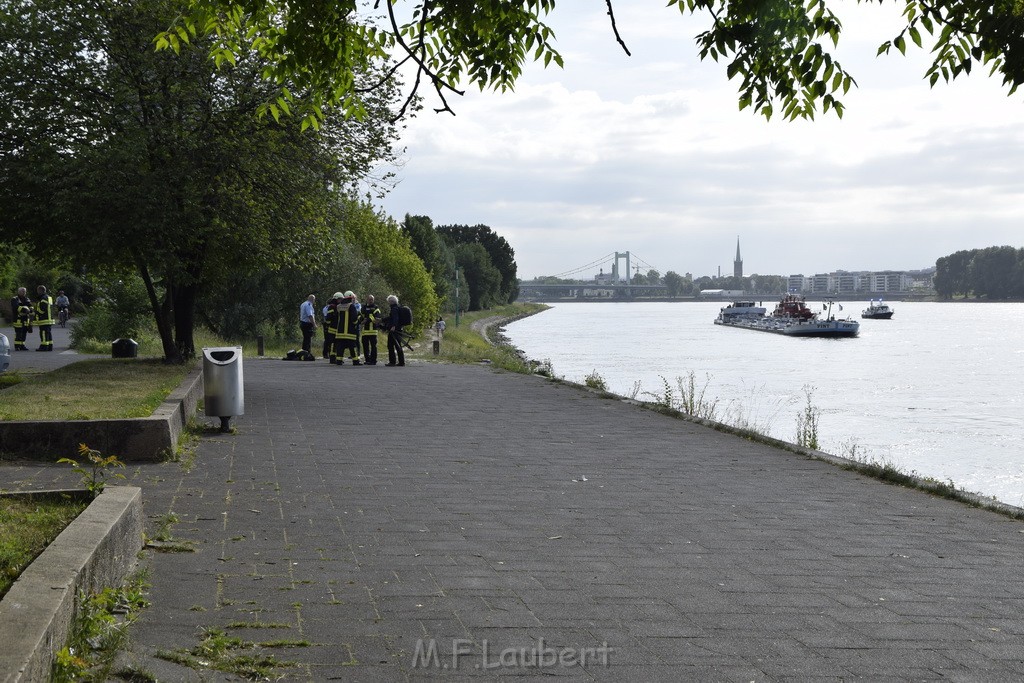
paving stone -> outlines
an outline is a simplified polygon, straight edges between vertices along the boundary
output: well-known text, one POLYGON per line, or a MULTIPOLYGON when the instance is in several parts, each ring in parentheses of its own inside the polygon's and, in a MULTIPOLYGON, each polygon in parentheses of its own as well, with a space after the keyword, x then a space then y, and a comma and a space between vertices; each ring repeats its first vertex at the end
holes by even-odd
MULTIPOLYGON (((981 510, 886 484, 816 461, 546 380, 477 367, 416 363, 406 373, 342 372, 333 366, 246 359, 246 409, 233 434, 203 434, 191 470, 174 463, 140 465, 128 472, 129 484, 141 486, 151 537, 174 511, 173 538, 194 543, 195 553, 148 553, 152 604, 132 630, 130 660, 168 680, 229 680, 229 675, 190 671, 152 658, 158 648, 193 647, 208 627, 227 628, 249 641, 307 638, 313 647, 273 649, 297 665, 281 673, 289 680, 399 681, 454 677, 452 669, 413 667, 417 644, 433 639, 449 660, 457 643, 469 643, 478 658, 485 640, 491 648, 535 646, 539 639, 561 651, 608 644, 610 665, 461 667, 454 678, 571 679, 629 681, 730 680, 1019 680, 1024 674, 1024 588, 1019 569, 1024 550, 1024 523, 981 510)), ((44 488, 78 482, 66 468, 27 463, 0 464, 0 488, 44 488)))

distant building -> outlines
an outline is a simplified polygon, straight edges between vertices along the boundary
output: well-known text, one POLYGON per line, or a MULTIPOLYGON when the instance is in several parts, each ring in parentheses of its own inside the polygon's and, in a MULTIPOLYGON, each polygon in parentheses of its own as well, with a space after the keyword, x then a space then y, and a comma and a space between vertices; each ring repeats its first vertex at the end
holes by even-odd
POLYGON ((934 268, 915 271, 862 271, 852 272, 839 270, 829 273, 819 273, 808 277, 801 274, 790 275, 788 279, 788 291, 794 293, 839 294, 844 295, 894 293, 931 290, 934 268))
POLYGON ((709 289, 699 291, 702 297, 715 298, 732 298, 744 296, 744 292, 741 290, 709 289))
POLYGON ((737 278, 743 278, 743 263, 740 252, 740 248, 739 237, 737 237, 737 243, 736 256, 734 262, 734 270, 733 275, 737 278))

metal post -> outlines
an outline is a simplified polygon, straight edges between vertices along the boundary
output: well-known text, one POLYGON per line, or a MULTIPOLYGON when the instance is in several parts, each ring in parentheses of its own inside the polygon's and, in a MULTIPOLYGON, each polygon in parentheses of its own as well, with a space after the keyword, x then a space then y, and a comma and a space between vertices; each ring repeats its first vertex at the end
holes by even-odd
POLYGON ((459 269, 456 265, 455 272, 455 325, 458 326, 460 318, 459 317, 459 269))

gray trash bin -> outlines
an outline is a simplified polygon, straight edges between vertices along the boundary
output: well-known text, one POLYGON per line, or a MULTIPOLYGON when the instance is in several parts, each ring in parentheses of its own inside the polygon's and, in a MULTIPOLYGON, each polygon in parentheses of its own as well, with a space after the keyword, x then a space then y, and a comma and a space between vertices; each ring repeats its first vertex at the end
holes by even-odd
POLYGON ((242 355, 242 347, 215 347, 203 349, 204 409, 206 416, 221 418, 221 432, 228 432, 231 417, 244 415, 244 397, 242 355))
POLYGON ((132 339, 124 339, 120 338, 112 342, 112 358, 136 358, 138 355, 138 344, 132 339))

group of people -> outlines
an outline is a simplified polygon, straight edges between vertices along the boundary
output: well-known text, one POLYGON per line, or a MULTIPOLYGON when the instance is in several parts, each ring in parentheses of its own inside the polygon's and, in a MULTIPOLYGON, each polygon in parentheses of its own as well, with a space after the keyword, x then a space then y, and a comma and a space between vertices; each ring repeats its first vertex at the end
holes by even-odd
POLYGON ((34 302, 29 298, 25 287, 19 287, 11 301, 12 323, 15 333, 14 350, 28 350, 27 339, 34 326, 38 327, 40 336, 40 345, 35 351, 46 352, 53 351, 52 327, 55 323, 55 310, 69 312, 69 301, 63 290, 59 291, 56 302, 50 297, 45 286, 39 285, 37 289, 37 300, 34 302))
MULTIPOLYGON (((377 365, 377 344, 379 331, 387 332, 388 366, 405 366, 405 359, 403 348, 404 334, 400 303, 396 295, 388 295, 389 311, 387 317, 383 315, 373 295, 367 295, 362 303, 352 291, 335 292, 321 311, 324 339, 321 356, 332 364, 343 365, 346 357, 352 365, 377 365)), ((311 354, 312 340, 318 325, 315 294, 311 294, 300 306, 299 321, 303 337, 302 348, 307 354, 311 354)))

